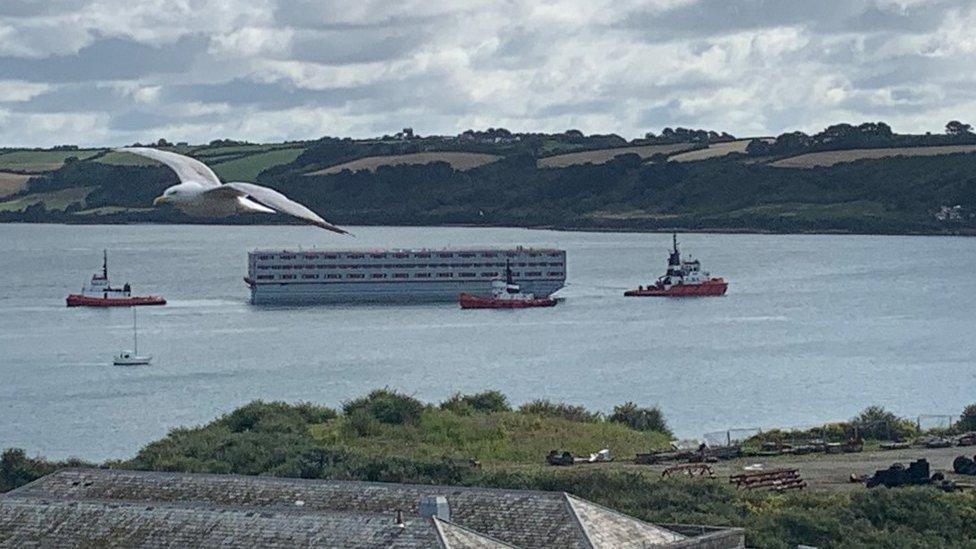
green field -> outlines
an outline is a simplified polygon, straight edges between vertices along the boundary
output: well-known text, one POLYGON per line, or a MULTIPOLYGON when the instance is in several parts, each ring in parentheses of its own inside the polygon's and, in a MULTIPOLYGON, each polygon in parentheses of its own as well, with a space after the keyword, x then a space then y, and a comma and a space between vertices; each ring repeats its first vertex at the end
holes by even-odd
POLYGON ((35 173, 50 171, 60 168, 68 158, 73 157, 82 160, 89 158, 100 152, 97 148, 87 150, 55 151, 16 151, 0 153, 0 170, 11 170, 35 173))
POLYGON ((85 199, 94 187, 78 187, 43 193, 34 193, 11 200, 0 203, 0 212, 9 211, 22 211, 32 205, 42 202, 47 210, 63 210, 73 203, 79 202, 83 203, 85 199))
POLYGON ((221 163, 215 163, 210 166, 223 181, 235 181, 256 182, 258 174, 266 169, 275 166, 292 162, 303 152, 304 148, 289 148, 272 150, 221 163))
POLYGON ((393 425, 375 423, 366 431, 357 431, 351 427, 349 418, 341 417, 324 424, 311 426, 313 439, 325 444, 337 444, 373 455, 396 455, 420 460, 447 457, 454 459, 476 459, 486 466, 502 466, 544 464, 544 456, 551 450, 569 451, 576 455, 587 455, 609 447, 615 455, 632 457, 635 453, 667 448, 669 437, 659 432, 633 430, 621 424, 608 422, 578 422, 556 417, 546 417, 516 412, 500 412, 488 414, 458 415, 452 412, 430 408, 424 411, 416 425, 393 425))
POLYGON ((132 153, 111 151, 94 161, 106 164, 120 166, 148 166, 159 165, 156 161, 132 153))

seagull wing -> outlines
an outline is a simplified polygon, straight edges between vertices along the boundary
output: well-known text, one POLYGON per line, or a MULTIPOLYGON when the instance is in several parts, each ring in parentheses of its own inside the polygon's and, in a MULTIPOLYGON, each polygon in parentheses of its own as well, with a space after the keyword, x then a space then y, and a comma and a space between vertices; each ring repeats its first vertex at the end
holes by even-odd
POLYGON ((202 162, 184 155, 152 148, 138 147, 115 148, 117 151, 130 153, 153 159, 166 165, 175 171, 181 182, 193 181, 209 187, 215 187, 221 185, 220 180, 212 170, 202 162))
POLYGON ((272 189, 254 184, 241 182, 231 182, 223 185, 219 188, 207 191, 207 193, 226 193, 228 188, 239 192, 241 197, 245 197, 265 207, 302 220, 324 229, 341 234, 349 234, 347 231, 329 223, 307 207, 288 198, 284 195, 272 189))

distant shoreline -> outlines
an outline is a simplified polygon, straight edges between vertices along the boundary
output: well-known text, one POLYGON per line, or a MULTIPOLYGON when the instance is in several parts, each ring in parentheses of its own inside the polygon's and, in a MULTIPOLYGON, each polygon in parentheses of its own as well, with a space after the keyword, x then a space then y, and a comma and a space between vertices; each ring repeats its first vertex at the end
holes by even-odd
MULTIPOLYGON (((699 228, 675 227, 657 228, 597 227, 546 225, 480 225, 459 223, 455 224, 377 224, 347 225, 351 227, 411 227, 509 229, 546 230, 562 232, 619 233, 667 234, 673 233, 698 234, 741 234, 764 235, 889 236, 931 236, 976 237, 976 229, 968 229, 937 231, 878 231, 866 232, 842 229, 783 231, 761 228, 725 228, 721 227, 699 228)), ((298 223, 238 223, 216 222, 174 222, 168 223, 152 222, 100 220, 91 222, 85 221, 43 221, 0 221, 0 225, 25 225, 104 226, 122 225, 141 226, 210 226, 233 227, 256 226, 268 227, 283 226, 304 226, 298 223)))

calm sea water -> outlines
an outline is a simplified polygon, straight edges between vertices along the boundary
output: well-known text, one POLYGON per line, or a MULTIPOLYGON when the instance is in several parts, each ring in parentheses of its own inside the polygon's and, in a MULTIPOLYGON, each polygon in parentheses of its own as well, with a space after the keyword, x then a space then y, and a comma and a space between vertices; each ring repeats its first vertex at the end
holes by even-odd
POLYGON ((683 235, 683 250, 702 259, 705 268, 732 280, 725 298, 679 300, 623 298, 623 290, 654 279, 664 268, 670 235, 573 233, 514 229, 357 227, 355 240, 304 227, 130 226, 0 225, 0 447, 18 446, 54 458, 74 456, 95 460, 126 457, 175 426, 198 425, 253 399, 305 400, 334 405, 378 387, 390 387, 436 402, 457 391, 502 390, 515 404, 540 397, 570 402, 605 411, 627 400, 661 407, 679 436, 738 427, 796 426, 848 418, 869 404, 881 404, 903 415, 954 414, 976 399, 974 316, 976 306, 976 240, 963 238, 856 236, 683 235), (248 305, 244 283, 246 250, 257 247, 430 247, 475 245, 557 246, 568 250, 569 285, 559 293, 566 300, 555 308, 518 311, 461 311, 456 305, 259 308, 248 305), (130 281, 138 292, 159 293, 171 300, 167 307, 140 309, 140 350, 156 356, 152 367, 121 368, 110 365, 114 352, 131 345, 131 311, 66 309, 63 300, 100 267, 101 248, 109 248, 112 281, 130 281))

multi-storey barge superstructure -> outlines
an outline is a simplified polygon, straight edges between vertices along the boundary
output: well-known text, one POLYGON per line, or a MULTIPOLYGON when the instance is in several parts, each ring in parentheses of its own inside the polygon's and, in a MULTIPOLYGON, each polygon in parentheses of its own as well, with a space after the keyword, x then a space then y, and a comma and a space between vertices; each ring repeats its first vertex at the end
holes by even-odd
POLYGON ((514 279, 521 288, 540 297, 547 297, 564 286, 566 275, 566 250, 529 248, 521 247, 513 248, 398 249, 306 250, 257 250, 248 253, 248 276, 244 279, 251 291, 251 303, 256 304, 377 303, 456 302, 460 293, 489 295, 492 281, 505 276, 506 261, 511 265, 514 279))

